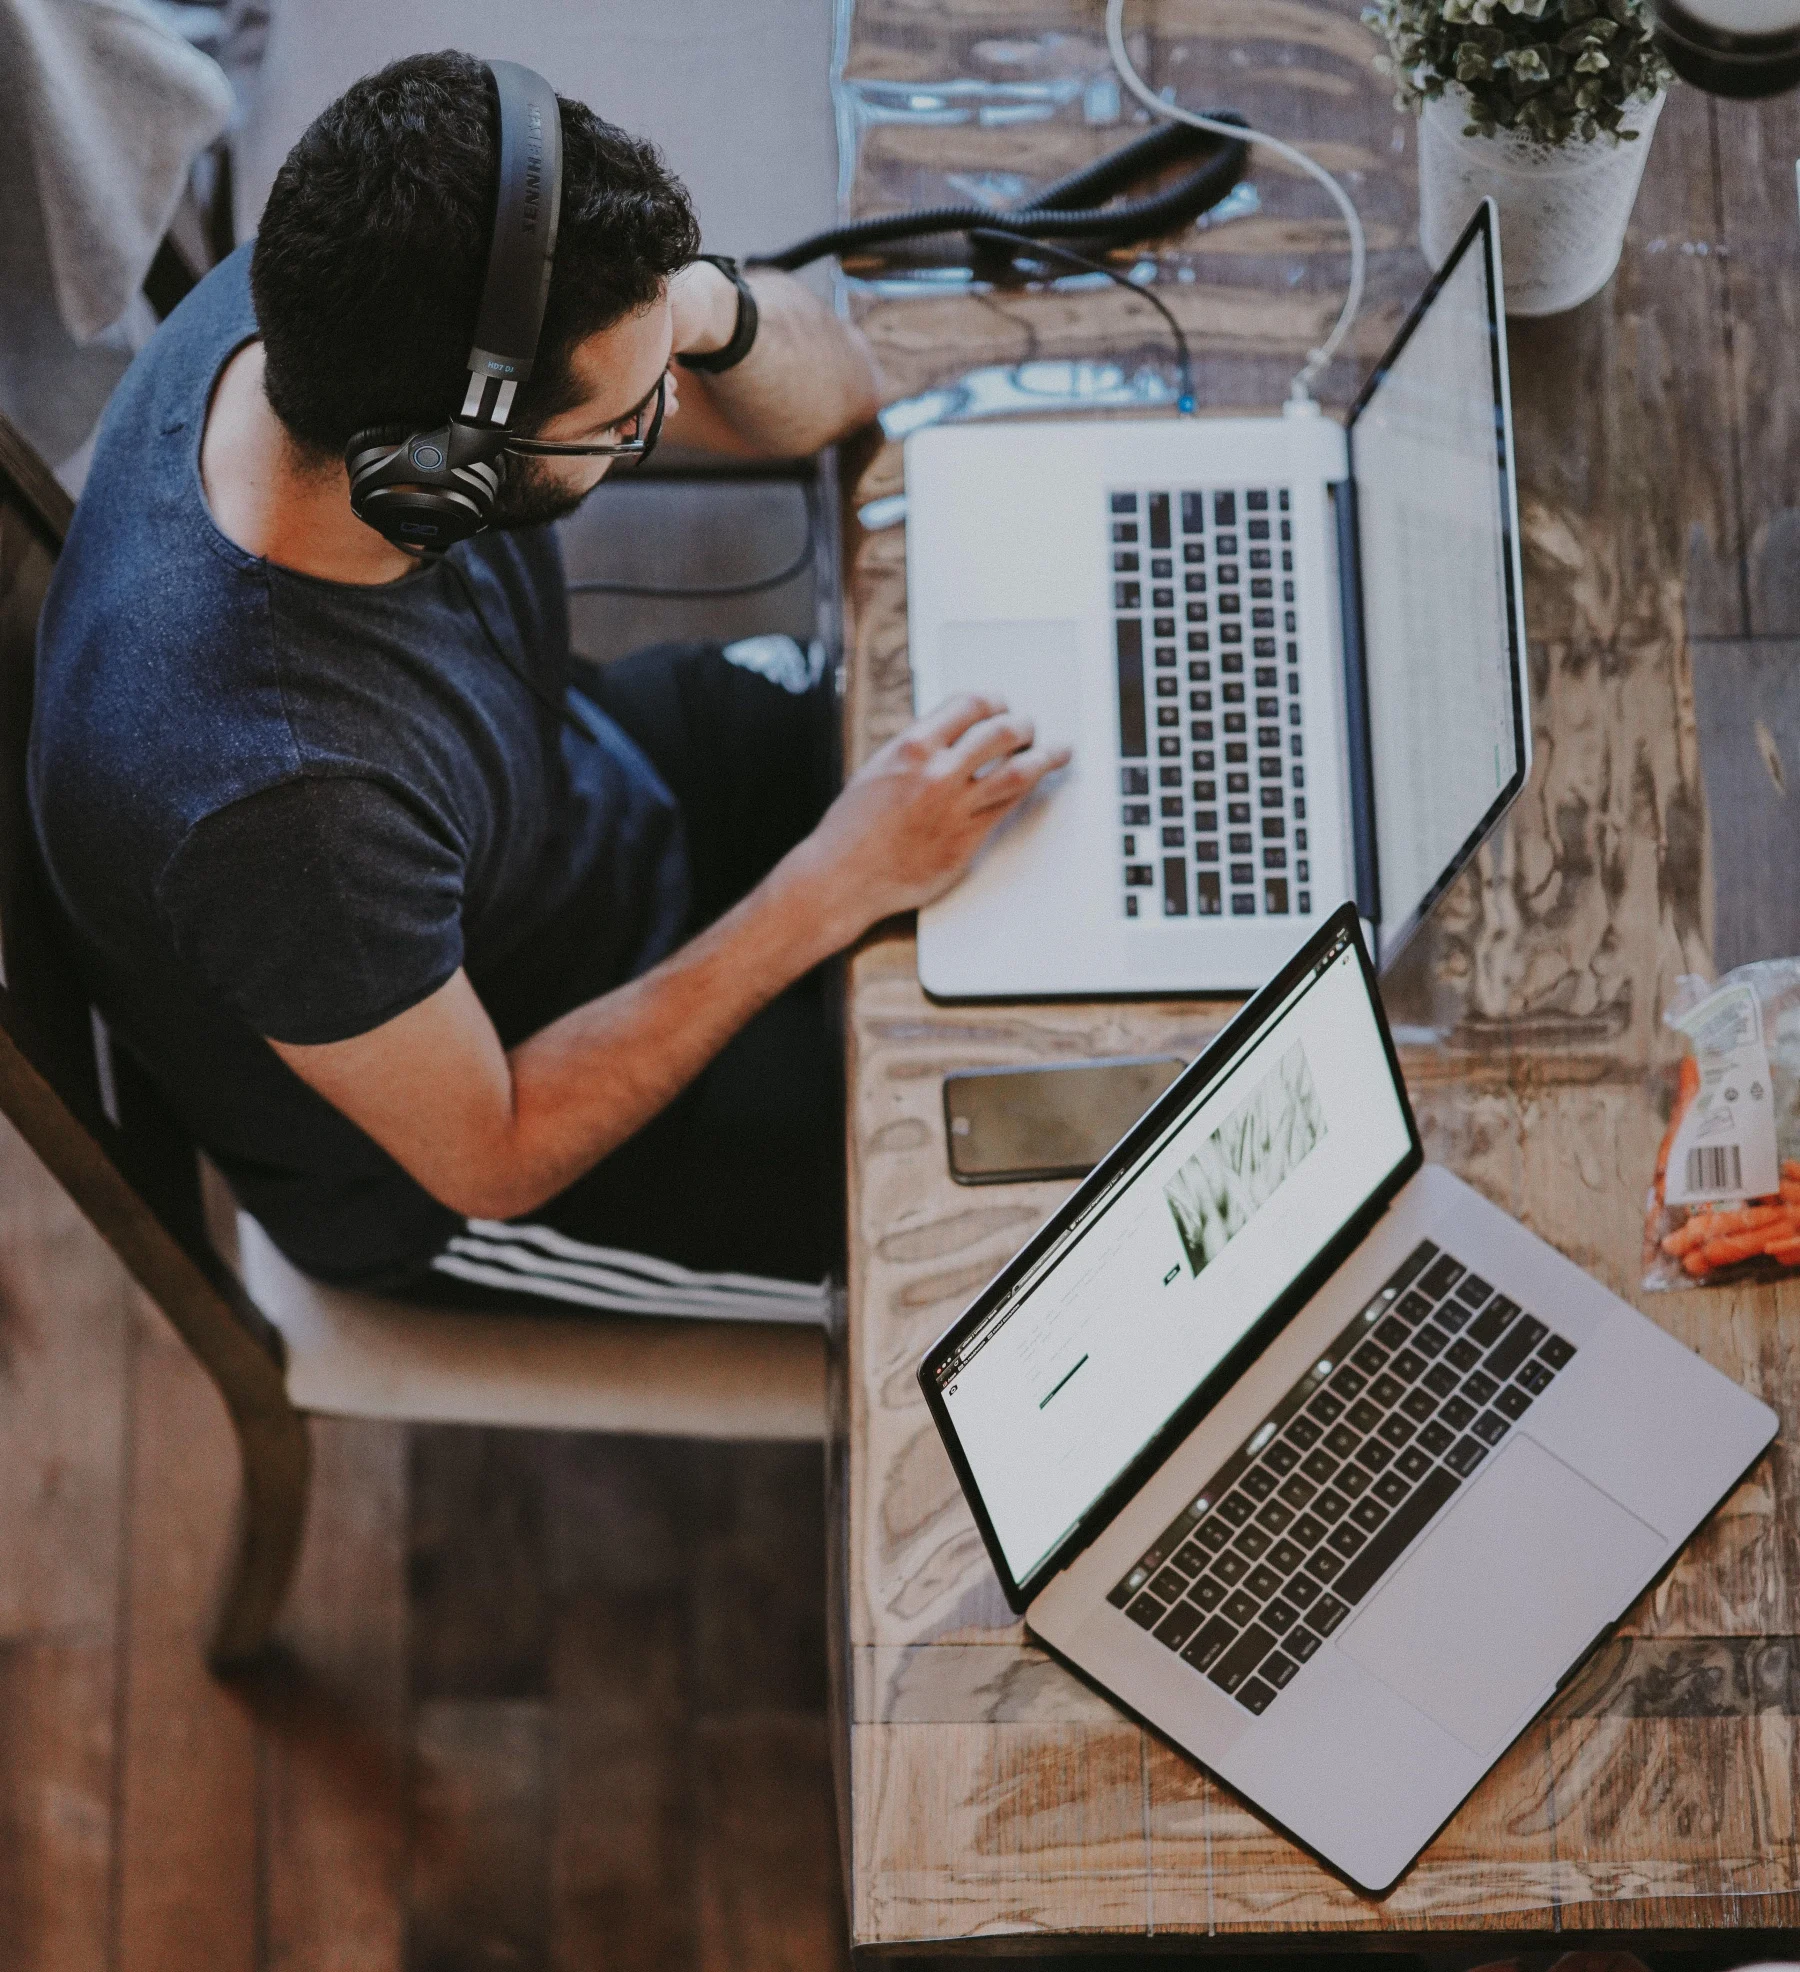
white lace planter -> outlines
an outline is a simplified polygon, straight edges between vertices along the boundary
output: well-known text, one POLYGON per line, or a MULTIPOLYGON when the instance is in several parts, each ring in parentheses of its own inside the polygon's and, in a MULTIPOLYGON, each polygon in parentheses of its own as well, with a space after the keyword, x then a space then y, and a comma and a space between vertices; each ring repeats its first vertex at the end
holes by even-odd
POLYGON ((1599 291, 1615 269, 1664 96, 1626 110, 1623 125, 1638 132, 1636 141, 1572 140, 1555 146, 1531 142, 1508 130, 1487 136, 1465 134, 1467 99, 1455 90, 1426 103, 1419 119, 1420 243, 1434 269, 1442 265, 1481 199, 1491 194, 1499 207, 1507 314, 1523 316, 1549 315, 1572 308, 1599 291))

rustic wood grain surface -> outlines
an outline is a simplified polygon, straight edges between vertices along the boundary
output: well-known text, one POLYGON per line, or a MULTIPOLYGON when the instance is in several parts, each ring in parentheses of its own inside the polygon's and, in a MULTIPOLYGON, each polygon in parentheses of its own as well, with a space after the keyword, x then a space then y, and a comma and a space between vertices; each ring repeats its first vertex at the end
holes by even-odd
MULTIPOLYGON (((1800 1924, 1795 1718, 1800 1711, 1800 1289, 1640 1295, 1642 1198, 1665 1114, 1663 1002, 1678 973, 1709 970, 1712 876, 1688 640, 1797 634, 1794 338, 1800 283, 1792 178, 1800 111, 1715 103, 1678 88, 1664 113, 1618 275, 1582 310, 1512 329, 1537 756, 1530 785, 1501 834, 1441 905, 1387 993, 1428 1150, 1782 1414, 1782 1437, 1579 1678, 1513 1748, 1385 1901, 1360 1896, 1030 1644, 1005 1605, 913 1379, 923 1349, 1068 1191, 1058 1183, 961 1190, 948 1179, 939 1083, 950 1068, 1201 1047, 1231 1009, 1203 1003, 942 1008, 921 995, 908 932, 890 927, 853 958, 849 994, 853 1252, 846 1357, 845 1747, 852 1943, 860 1948, 1238 1933, 1645 1930, 1800 1924)), ((901 400, 848 479, 848 757, 858 761, 909 718, 899 434, 931 416, 1168 403, 1167 332, 1128 294, 1081 280, 997 291, 951 267, 851 264, 848 294, 901 400)), ((840 82, 851 212, 1027 190, 1131 135, 1110 84, 1097 5, 1083 0, 856 0, 840 82)), ((1414 124, 1391 106, 1353 0, 1157 0, 1134 12, 1145 71, 1195 105, 1228 103, 1300 140, 1346 178, 1370 229, 1370 294, 1353 343, 1319 393, 1341 409, 1427 274, 1416 244, 1414 124)), ((1157 288, 1194 340, 1203 408, 1271 408, 1333 312, 1345 258, 1315 190, 1259 160, 1228 215, 1157 245, 1157 288)))

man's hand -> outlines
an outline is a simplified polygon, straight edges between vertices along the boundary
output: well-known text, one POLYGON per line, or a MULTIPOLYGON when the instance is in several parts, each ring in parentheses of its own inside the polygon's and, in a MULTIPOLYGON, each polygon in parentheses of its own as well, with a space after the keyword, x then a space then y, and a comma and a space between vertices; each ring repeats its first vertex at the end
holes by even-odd
POLYGON ((824 921, 831 927, 834 948, 849 943, 880 919, 928 903, 954 885, 996 825, 1016 809, 1047 775, 1069 763, 1070 751, 1036 746, 1033 722, 984 697, 964 695, 947 702, 888 742, 852 777, 814 832, 789 859, 818 886, 824 921))

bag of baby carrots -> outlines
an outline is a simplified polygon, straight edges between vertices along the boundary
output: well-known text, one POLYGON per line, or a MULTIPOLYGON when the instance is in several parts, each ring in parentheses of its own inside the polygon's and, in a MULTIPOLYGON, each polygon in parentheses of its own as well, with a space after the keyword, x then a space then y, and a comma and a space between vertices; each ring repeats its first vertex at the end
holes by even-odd
POLYGON ((1672 1289, 1780 1277, 1800 1267, 1800 960, 1760 961, 1738 968, 1714 985, 1689 976, 1680 979, 1664 1020, 1687 1044, 1646 1207, 1645 1287, 1672 1289))

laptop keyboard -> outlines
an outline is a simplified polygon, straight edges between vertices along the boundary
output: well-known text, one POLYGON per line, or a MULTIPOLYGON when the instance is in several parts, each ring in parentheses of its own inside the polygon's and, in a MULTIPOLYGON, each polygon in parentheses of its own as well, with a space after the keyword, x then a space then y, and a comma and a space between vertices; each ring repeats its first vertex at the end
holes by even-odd
POLYGON ((1299 655, 1290 494, 1286 488, 1181 489, 1113 490, 1108 497, 1120 737, 1123 905, 1127 918, 1307 916, 1311 911, 1299 655))
POLYGON ((1252 1713, 1261 1715, 1472 1474, 1577 1352, 1571 1344, 1429 1241, 1420 1244, 1382 1290, 1111 1591, 1108 1600, 1252 1713))

